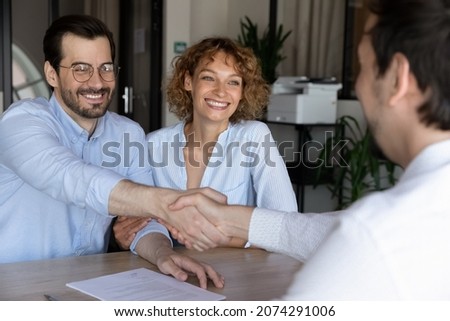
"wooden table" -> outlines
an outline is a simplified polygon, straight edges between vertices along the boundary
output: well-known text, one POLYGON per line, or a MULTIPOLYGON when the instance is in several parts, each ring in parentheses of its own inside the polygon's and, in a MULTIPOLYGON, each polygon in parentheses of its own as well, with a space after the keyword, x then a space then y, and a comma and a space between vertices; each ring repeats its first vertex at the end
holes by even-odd
MULTIPOLYGON (((157 271, 157 267, 130 252, 113 253, 18 263, 0 264, 0 300, 12 300, 16 301, 27 300, 45 300, 44 294, 49 294, 60 300, 74 301, 95 300, 94 298, 67 287, 65 283, 111 274, 142 267, 157 271)), ((293 278, 296 271, 301 267, 301 263, 290 257, 257 249, 218 248, 202 252, 190 251, 183 248, 176 248, 179 252, 187 254, 211 265, 225 277, 225 285, 224 289, 218 289, 210 282, 208 290, 225 295, 229 301, 241 301, 248 300, 263 301, 278 298, 285 293, 293 278)), ((197 278, 191 277, 187 282, 198 285, 197 278)))

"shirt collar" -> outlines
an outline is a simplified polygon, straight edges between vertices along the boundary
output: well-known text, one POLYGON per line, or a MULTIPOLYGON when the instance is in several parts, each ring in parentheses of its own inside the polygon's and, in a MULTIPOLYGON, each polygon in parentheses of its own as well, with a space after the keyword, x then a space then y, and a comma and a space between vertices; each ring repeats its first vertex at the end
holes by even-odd
MULTIPOLYGON (((224 131, 219 134, 218 141, 219 142, 226 140, 230 132, 230 129, 236 125, 236 124, 230 122, 229 121, 228 126, 224 131)), ((187 122, 183 121, 181 122, 180 122, 178 126, 179 126, 178 131, 180 136, 180 140, 182 140, 182 142, 186 143, 186 139, 185 135, 184 130, 186 123, 187 122)))
MULTIPOLYGON (((87 140, 88 136, 88 132, 80 126, 66 113, 57 100, 53 93, 50 99, 50 106, 53 112, 62 124, 67 134, 70 138, 73 143, 83 138, 87 140)), ((98 118, 96 129, 92 135, 92 138, 98 137, 104 132, 105 122, 105 116, 98 118)))
POLYGON ((404 173, 402 179, 406 179, 431 171, 450 163, 450 140, 446 140, 439 142, 435 143, 428 146, 421 151, 406 168, 404 173))
POLYGON ((106 120, 105 119, 108 114, 108 110, 105 115, 105 116, 100 117, 97 122, 96 128, 95 128, 94 132, 91 137, 94 138, 100 137, 103 133, 105 129, 105 124, 106 120))

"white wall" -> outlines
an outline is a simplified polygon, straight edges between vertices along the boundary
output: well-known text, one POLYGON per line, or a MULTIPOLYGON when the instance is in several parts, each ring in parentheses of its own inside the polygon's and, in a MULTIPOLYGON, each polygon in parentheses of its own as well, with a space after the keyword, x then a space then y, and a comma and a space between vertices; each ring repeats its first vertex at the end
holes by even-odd
POLYGON ((228 2, 221 0, 191 0, 191 22, 190 26, 191 34, 191 44, 200 41, 203 37, 212 36, 228 35, 228 2))
POLYGON ((345 115, 351 115, 358 121, 361 126, 362 129, 365 130, 366 123, 360 102, 359 101, 355 99, 356 100, 338 100, 337 111, 337 118, 338 118, 345 115))

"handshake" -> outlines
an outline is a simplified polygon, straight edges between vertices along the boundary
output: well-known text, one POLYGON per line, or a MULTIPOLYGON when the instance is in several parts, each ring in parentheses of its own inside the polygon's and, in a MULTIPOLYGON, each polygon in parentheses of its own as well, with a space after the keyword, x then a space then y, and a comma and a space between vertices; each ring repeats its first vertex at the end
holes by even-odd
POLYGON ((224 246, 243 247, 248 237, 248 230, 253 208, 244 206, 232 205, 227 205, 227 197, 224 195, 210 188, 201 188, 181 192, 181 191, 168 190, 170 197, 173 201, 169 202, 163 218, 158 216, 158 221, 167 227, 173 237, 190 249, 194 249, 200 251, 220 246, 224 246))

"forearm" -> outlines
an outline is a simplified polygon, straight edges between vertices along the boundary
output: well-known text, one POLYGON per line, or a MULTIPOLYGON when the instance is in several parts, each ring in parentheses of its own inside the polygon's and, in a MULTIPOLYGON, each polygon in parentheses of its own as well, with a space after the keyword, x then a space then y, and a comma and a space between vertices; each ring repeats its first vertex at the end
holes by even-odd
POLYGON ((339 216, 339 212, 323 213, 310 213, 304 214, 293 212, 289 213, 258 208, 254 212, 251 222, 251 230, 249 234, 249 240, 251 244, 265 249, 271 251, 282 253, 293 257, 301 261, 306 261, 315 251, 336 224, 339 216))
POLYGON ((244 248, 247 243, 247 241, 239 238, 232 238, 227 246, 227 247, 244 248))
POLYGON ((253 209, 252 207, 233 205, 229 206, 221 206, 220 213, 221 213, 220 218, 216 222, 218 227, 223 233, 229 237, 236 238, 243 240, 248 240, 250 222, 252 215, 253 209))
POLYGON ((115 215, 134 216, 158 218, 164 220, 168 220, 168 206, 175 198, 174 191, 157 188, 139 184, 126 180, 122 180, 114 187, 110 194, 108 207, 110 213, 115 215))
POLYGON ((160 233, 151 233, 142 237, 139 241, 136 246, 136 253, 140 256, 153 264, 157 264, 158 257, 170 255, 173 251, 172 246, 170 240, 164 235, 160 233))

